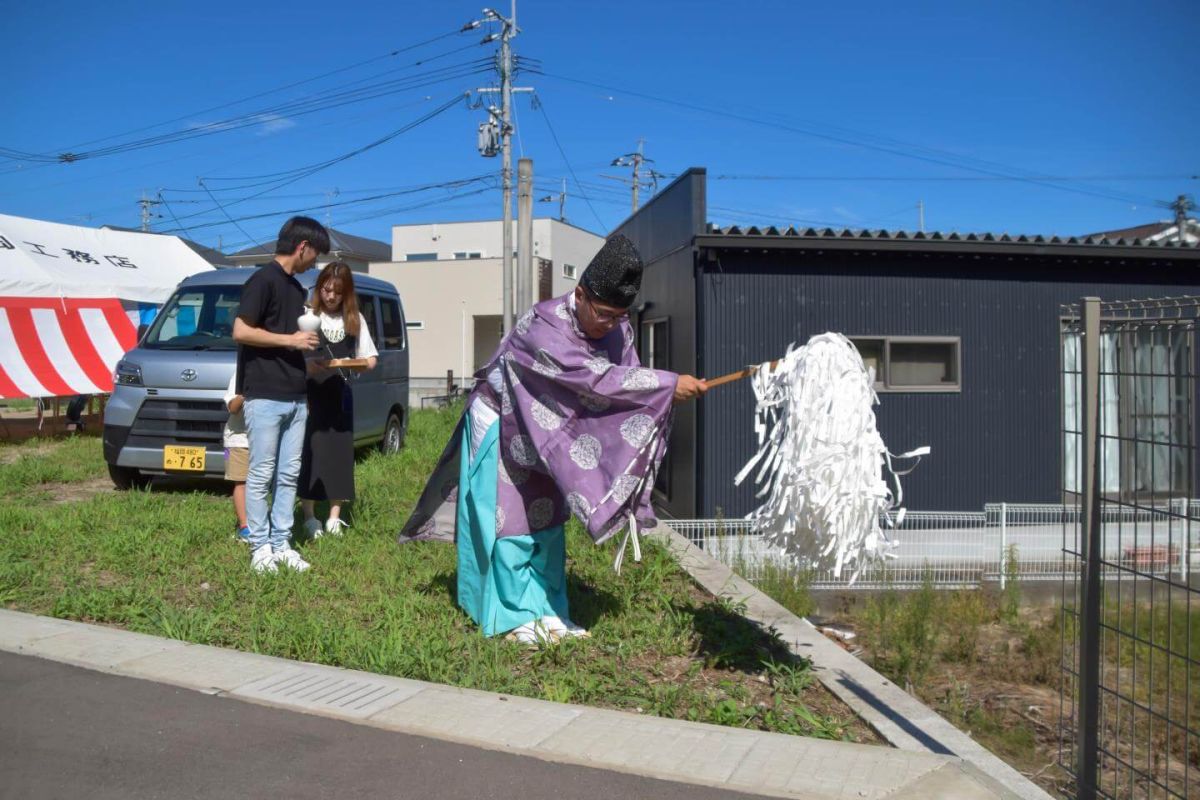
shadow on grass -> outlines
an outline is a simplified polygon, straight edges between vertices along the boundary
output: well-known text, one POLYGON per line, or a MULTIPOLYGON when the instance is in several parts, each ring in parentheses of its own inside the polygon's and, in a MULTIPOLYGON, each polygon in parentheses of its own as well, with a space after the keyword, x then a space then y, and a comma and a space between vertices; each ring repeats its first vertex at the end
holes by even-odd
POLYGON ((698 607, 676 607, 678 611, 692 614, 694 628, 699 638, 699 652, 710 666, 757 674, 762 671, 762 662, 768 659, 779 662, 793 661, 793 656, 774 631, 766 631, 755 623, 748 620, 731 604, 721 601, 713 601, 698 607))
POLYGON ((418 588, 421 593, 430 596, 445 595, 453 607, 457 607, 457 569, 448 572, 444 572, 433 576, 418 588))
MULTIPOLYGON (((586 628, 591 627, 603 616, 619 613, 621 606, 616 596, 570 574, 567 590, 571 620, 586 628)), ((457 570, 451 570, 434 575, 417 589, 422 593, 431 596, 443 595, 457 608, 457 570)))
POLYGON ((585 628, 592 628, 601 617, 619 613, 622 607, 616 596, 609 592, 598 588, 594 584, 568 573, 567 589, 570 617, 577 624, 585 628))

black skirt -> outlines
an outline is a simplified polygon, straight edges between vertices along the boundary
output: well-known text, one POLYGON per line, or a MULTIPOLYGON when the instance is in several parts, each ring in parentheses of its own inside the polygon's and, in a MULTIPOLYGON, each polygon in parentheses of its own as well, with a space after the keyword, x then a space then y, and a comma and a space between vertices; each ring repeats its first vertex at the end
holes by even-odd
MULTIPOLYGON (((300 498, 307 500, 351 500, 355 498, 353 400, 351 386, 339 372, 330 372, 319 378, 309 377, 307 381, 308 414, 302 463, 297 492, 300 498)), ((320 358, 353 356, 356 350, 355 337, 347 336, 337 344, 329 343, 321 332, 321 346, 313 355, 320 358)))

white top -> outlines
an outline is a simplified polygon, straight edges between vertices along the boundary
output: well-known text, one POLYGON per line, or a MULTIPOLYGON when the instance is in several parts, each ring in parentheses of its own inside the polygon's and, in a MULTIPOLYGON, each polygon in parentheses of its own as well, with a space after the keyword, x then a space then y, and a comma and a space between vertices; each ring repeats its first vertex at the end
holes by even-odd
MULTIPOLYGON (((244 416, 244 403, 243 410, 236 412, 230 412, 224 428, 223 443, 225 448, 248 448, 247 428, 244 416)), ((236 395, 236 381, 237 375, 236 370, 231 378, 226 392, 223 398, 227 408, 236 395)))
MULTIPOLYGON (((322 311, 319 315, 321 324, 320 328, 326 339, 332 343, 340 342, 345 336, 344 320, 340 313, 331 315, 322 311)), ((371 336, 368 324, 360 312, 359 317, 359 333, 356 348, 356 358, 369 358, 378 356, 378 352, 371 336)))

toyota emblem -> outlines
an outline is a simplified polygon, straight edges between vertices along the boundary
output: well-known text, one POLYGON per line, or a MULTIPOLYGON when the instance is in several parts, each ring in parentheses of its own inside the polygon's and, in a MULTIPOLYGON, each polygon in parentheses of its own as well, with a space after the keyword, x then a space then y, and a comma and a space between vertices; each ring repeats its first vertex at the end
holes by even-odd
POLYGON ((194 369, 188 368, 183 370, 180 374, 181 379, 186 382, 190 382, 195 380, 197 376, 197 372, 194 369))

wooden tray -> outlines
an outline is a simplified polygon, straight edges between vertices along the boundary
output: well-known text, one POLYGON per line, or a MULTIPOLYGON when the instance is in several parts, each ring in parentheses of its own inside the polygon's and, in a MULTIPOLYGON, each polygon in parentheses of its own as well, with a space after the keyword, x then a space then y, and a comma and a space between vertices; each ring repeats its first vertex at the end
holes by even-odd
POLYGON ((326 362, 326 367, 331 368, 347 369, 354 371, 366 371, 369 367, 369 363, 368 359, 352 358, 346 358, 342 359, 332 359, 326 362))

